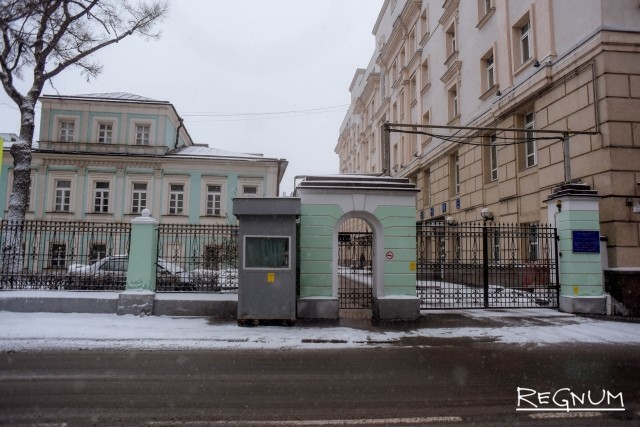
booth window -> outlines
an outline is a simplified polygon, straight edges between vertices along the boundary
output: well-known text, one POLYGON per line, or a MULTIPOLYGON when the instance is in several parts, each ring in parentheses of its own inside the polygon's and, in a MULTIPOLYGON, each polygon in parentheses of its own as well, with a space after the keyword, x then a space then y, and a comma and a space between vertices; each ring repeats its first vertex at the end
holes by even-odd
POLYGON ((289 269, 289 237, 279 237, 245 236, 245 268, 250 269, 289 269))

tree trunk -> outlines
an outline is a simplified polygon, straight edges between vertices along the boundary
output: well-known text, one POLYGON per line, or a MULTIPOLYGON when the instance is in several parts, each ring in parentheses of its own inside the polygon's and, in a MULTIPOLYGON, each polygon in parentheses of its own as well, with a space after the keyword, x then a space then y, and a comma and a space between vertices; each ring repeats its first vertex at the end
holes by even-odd
POLYGON ((20 278, 24 263, 24 249, 22 244, 23 236, 23 225, 30 194, 31 178, 31 161, 32 157, 31 150, 35 126, 35 101, 25 100, 21 106, 21 126, 18 141, 11 146, 11 153, 14 159, 13 178, 13 183, 7 218, 3 222, 2 253, 2 288, 8 288, 22 287, 20 278))

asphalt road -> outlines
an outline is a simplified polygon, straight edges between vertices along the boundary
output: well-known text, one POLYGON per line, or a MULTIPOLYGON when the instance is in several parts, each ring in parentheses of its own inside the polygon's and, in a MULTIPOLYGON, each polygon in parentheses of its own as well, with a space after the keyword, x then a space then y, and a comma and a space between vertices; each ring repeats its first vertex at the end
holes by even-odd
POLYGON ((461 425, 471 423, 478 425, 640 425, 640 348, 636 346, 560 346, 528 347, 472 342, 464 339, 448 340, 422 339, 394 347, 344 350, 286 351, 139 351, 11 352, 0 355, 0 423, 4 425, 148 425, 152 426, 249 425, 461 425), (539 404, 551 399, 537 393, 554 392, 565 388, 578 395, 590 391, 597 397, 605 390, 618 397, 597 406, 598 411, 566 412, 556 406, 539 404), (549 412, 517 412, 518 401, 521 408, 531 408, 529 401, 553 410, 549 412), (622 407, 624 411, 610 412, 609 409, 622 407))

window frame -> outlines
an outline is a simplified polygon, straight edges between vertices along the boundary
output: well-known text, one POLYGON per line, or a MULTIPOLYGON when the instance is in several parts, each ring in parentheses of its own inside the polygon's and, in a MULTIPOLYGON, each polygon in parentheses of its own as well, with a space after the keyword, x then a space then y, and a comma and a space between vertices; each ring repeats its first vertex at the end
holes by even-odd
POLYGON ((186 184, 178 182, 172 182, 168 184, 169 189, 168 193, 168 202, 167 209, 168 215, 184 215, 185 195, 186 184), (172 188, 175 186, 179 186, 182 188, 180 190, 172 188), (172 206, 173 203, 176 206, 172 206))
POLYGON ((61 243, 57 241, 50 241, 48 249, 48 259, 47 268, 52 269, 66 269, 67 259, 67 247, 66 243, 61 243), (58 256, 60 255, 60 248, 62 248, 62 257, 58 256))
POLYGON ((57 142, 70 143, 76 142, 76 135, 78 119, 74 118, 68 117, 56 117, 57 128, 56 131, 57 142), (71 125, 71 134, 69 137, 69 128, 65 125, 71 125), (62 136, 64 131, 64 137, 62 136))
POLYGON ((131 181, 131 203, 130 210, 132 214, 140 214, 144 209, 148 208, 149 193, 149 183, 145 181, 136 181, 131 181), (144 185, 144 190, 140 189, 136 189, 136 185, 144 185))
POLYGON ((526 129, 525 134, 525 139, 527 140, 524 144, 524 169, 528 168, 533 167, 537 165, 537 146, 535 138, 535 111, 531 111, 523 114, 524 124, 523 128, 526 129))
POLYGON ((102 214, 110 212, 111 194, 111 185, 110 181, 106 180, 95 180, 92 185, 93 191, 93 209, 90 211, 95 214, 102 214))
POLYGON ((64 177, 66 178, 54 178, 53 186, 54 190, 53 205, 53 212, 60 213, 71 213, 72 198, 72 194, 73 182, 71 179, 64 177), (60 187, 61 182, 68 182, 70 186, 66 187, 60 187), (67 193, 66 197, 59 192, 67 193), (58 201, 60 198, 60 202, 58 201))

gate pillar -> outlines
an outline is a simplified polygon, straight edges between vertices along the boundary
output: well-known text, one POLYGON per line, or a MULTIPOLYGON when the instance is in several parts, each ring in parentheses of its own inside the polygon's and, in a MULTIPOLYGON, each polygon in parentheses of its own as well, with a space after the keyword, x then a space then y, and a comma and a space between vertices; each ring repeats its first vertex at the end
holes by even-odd
POLYGON ((299 297, 297 307, 298 318, 318 318, 337 319, 339 315, 338 284, 338 238, 339 226, 345 218, 361 218, 371 226, 374 241, 372 271, 372 312, 376 318, 384 320, 411 320, 420 317, 420 302, 416 295, 416 267, 415 196, 418 191, 409 179, 358 175, 308 176, 296 187, 296 193, 301 199, 299 250, 300 254, 299 297))
POLYGON ((589 313, 606 314, 606 297, 603 287, 603 275, 602 258, 600 252, 600 231, 598 199, 597 193, 584 183, 565 183, 553 189, 552 193, 547 201, 548 207, 548 219, 550 224, 556 224, 558 237, 558 264, 560 291, 559 305, 560 311, 572 313, 589 313))

